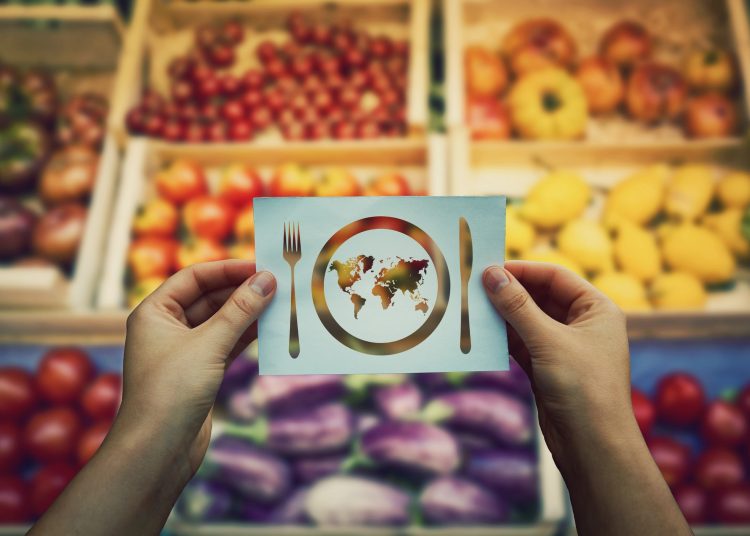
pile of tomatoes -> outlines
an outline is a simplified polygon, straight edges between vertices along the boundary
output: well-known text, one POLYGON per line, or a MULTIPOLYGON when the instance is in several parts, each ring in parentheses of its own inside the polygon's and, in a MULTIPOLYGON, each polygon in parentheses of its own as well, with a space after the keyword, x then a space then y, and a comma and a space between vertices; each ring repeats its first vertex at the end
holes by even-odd
POLYGON ((23 523, 41 515, 52 503, 76 474, 95 453, 108 433, 121 401, 121 375, 117 373, 98 373, 89 356, 83 350, 72 348, 56 348, 48 351, 43 357, 34 375, 23 368, 9 367, 0 368, 0 523, 23 523))
POLYGON ((750 524, 750 383, 736 395, 709 401, 700 380, 687 373, 678 372, 664 376, 657 385, 655 396, 651 400, 643 392, 633 389, 632 400, 636 419, 653 457, 687 520, 694 525, 710 523, 733 524, 750 524), (702 446, 698 449, 691 449, 697 444, 702 446))

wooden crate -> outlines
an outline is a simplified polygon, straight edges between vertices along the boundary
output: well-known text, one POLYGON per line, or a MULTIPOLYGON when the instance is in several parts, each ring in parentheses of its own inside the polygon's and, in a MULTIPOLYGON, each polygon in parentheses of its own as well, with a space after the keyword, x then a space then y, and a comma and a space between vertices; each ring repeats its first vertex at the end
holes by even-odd
MULTIPOLYGON (((113 6, 14 6, 0 6, 0 48, 2 59, 14 65, 46 68, 54 73, 59 90, 64 97, 74 92, 92 90, 110 97, 119 61, 123 35, 123 23, 113 6)), ((65 307, 82 308, 90 305, 93 297, 116 178, 119 156, 114 138, 108 135, 104 141, 94 190, 91 197, 84 237, 79 249, 72 277, 68 279, 58 268, 0 268, 0 307, 65 307)))
POLYGON ((274 168, 286 162, 293 162, 310 167, 314 171, 334 166, 342 166, 350 170, 363 182, 377 172, 397 170, 405 176, 414 190, 437 195, 444 194, 446 172, 445 163, 446 144, 443 136, 431 136, 425 140, 410 139, 393 146, 390 140, 372 140, 366 146, 359 142, 340 142, 292 143, 270 146, 232 144, 208 145, 180 145, 134 138, 128 145, 121 173, 121 179, 97 301, 99 307, 107 309, 123 308, 125 304, 126 257, 130 242, 133 217, 140 204, 154 194, 153 174, 166 163, 178 158, 187 158, 209 167, 238 162, 251 164, 267 179, 274 168))
MULTIPOLYGON (((461 195, 503 194, 512 197, 523 198, 532 185, 550 169, 563 168, 578 170, 594 190, 606 191, 629 174, 648 165, 664 162, 673 163, 706 163, 718 169, 729 168, 750 169, 750 157, 745 146, 699 147, 683 144, 653 152, 628 145, 612 147, 606 151, 593 151, 582 144, 575 147, 562 148, 559 144, 521 144, 498 146, 488 143, 471 143, 467 129, 453 130, 449 137, 450 157, 451 193, 461 195)), ((628 314, 628 333, 633 338, 663 338, 741 336, 750 336, 750 270, 739 269, 737 285, 730 291, 711 293, 706 310, 701 312, 690 311, 676 312, 658 311, 628 314)), ((590 209, 592 215, 597 217, 602 204, 595 202, 590 209)))
MULTIPOLYGON (((645 0, 572 0, 564 3, 564 10, 556 0, 527 0, 523 2, 508 0, 443 0, 447 73, 447 124, 450 131, 466 129, 464 51, 467 46, 481 45, 498 51, 502 39, 514 24, 532 17, 552 17, 570 30, 578 45, 579 55, 583 57, 595 53, 599 38, 610 25, 621 19, 639 20, 650 30, 656 41, 654 57, 680 67, 684 54, 699 45, 716 44, 733 50, 738 60, 740 78, 744 89, 740 103, 746 117, 750 116, 750 31, 744 0, 719 0, 708 2, 697 0, 662 0, 656 3, 645 0)), ((484 150, 512 152, 528 145, 537 146, 539 150, 576 151, 581 147, 589 148, 593 157, 598 150, 604 152, 626 146, 656 153, 686 144, 696 149, 712 149, 741 145, 741 136, 719 139, 687 140, 678 125, 667 124, 656 127, 644 126, 622 118, 589 118, 586 140, 551 142, 504 140, 481 142, 484 150)), ((457 188, 462 178, 458 176, 451 179, 457 188)))
MULTIPOLYGON (((410 137, 424 138, 428 119, 429 55, 429 0, 338 0, 331 2, 321 2, 317 0, 274 0, 180 1, 138 0, 126 42, 126 55, 118 77, 116 105, 110 125, 122 145, 129 137, 125 127, 125 118, 128 110, 137 103, 146 80, 162 93, 167 95, 168 83, 166 69, 171 59, 185 53, 192 42, 194 28, 201 24, 236 18, 254 30, 247 33, 238 55, 247 62, 258 43, 265 38, 278 39, 289 12, 298 11, 313 20, 327 22, 348 19, 374 33, 380 32, 395 38, 408 39, 410 46, 407 98, 407 123, 410 137)), ((278 135, 272 134, 246 144, 274 146, 287 144, 278 135)), ((404 138, 377 140, 381 147, 397 147, 404 138)), ((368 140, 359 142, 367 146, 368 140)))

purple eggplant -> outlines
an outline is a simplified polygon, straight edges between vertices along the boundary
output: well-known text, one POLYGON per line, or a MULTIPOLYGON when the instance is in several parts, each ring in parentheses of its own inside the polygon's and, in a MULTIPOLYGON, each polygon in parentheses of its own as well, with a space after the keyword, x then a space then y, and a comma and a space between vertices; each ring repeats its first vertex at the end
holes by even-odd
POLYGON ((212 479, 220 481, 247 499, 253 499, 264 503, 276 501, 286 494, 290 487, 291 476, 289 467, 284 461, 268 451, 263 450, 240 438, 223 435, 213 441, 207 453, 202 471, 212 479))
POLYGON ((434 422, 443 422, 460 429, 465 429, 483 433, 510 447, 518 447, 528 445, 533 439, 533 417, 529 404, 511 395, 498 391, 477 389, 460 391, 439 395, 433 398, 423 411, 424 418, 434 422))
POLYGON ((465 430, 454 430, 453 434, 464 451, 471 452, 492 449, 497 447, 497 442, 492 438, 484 434, 474 432, 465 430))
POLYGON ((530 382, 526 374, 520 366, 515 360, 511 359, 509 363, 510 367, 508 371, 494 371, 478 372, 470 374, 465 380, 464 384, 471 387, 484 388, 488 388, 492 389, 497 388, 520 397, 526 400, 531 399, 532 394, 530 382))
POLYGON ((259 418, 249 425, 244 426, 230 424, 225 427, 225 434, 249 439, 278 453, 289 455, 308 455, 328 453, 343 449, 349 445, 354 434, 354 419, 350 410, 341 403, 331 403, 307 409, 266 418, 259 418))
POLYGON ((252 524, 266 524, 269 522, 272 511, 271 507, 269 505, 256 502, 253 500, 242 500, 237 503, 235 507, 235 517, 244 522, 252 524))
POLYGON ((244 354, 241 354, 234 360, 226 370, 219 391, 217 399, 222 400, 226 400, 234 393, 240 390, 248 390, 253 377, 257 376, 258 368, 258 362, 244 354))
POLYGON ((254 403, 261 409, 273 414, 287 411, 307 408, 312 405, 332 400, 341 396, 346 391, 343 377, 339 375, 294 375, 292 376, 257 376, 251 388, 251 395, 254 403))
POLYGON ((315 524, 325 526, 398 526, 408 524, 411 499, 407 493, 390 485, 366 478, 340 475, 329 477, 318 482, 310 489, 305 502, 306 513, 315 524))
POLYGON ((234 422, 247 424, 252 422, 260 416, 260 410, 253 402, 248 389, 236 390, 227 398, 225 403, 230 419, 234 422))
POLYGON ((222 520, 226 518, 230 512, 233 502, 232 494, 227 487, 217 482, 196 478, 190 482, 181 495, 177 504, 177 510, 183 518, 190 521, 203 522, 222 520))
POLYGON ((471 453, 466 463, 465 474, 474 480, 500 493, 502 497, 512 502, 528 502, 534 500, 538 497, 538 478, 536 458, 532 453, 527 452, 496 450, 485 450, 471 453))
POLYGON ((418 385, 419 385, 427 391, 434 393, 444 391, 449 389, 453 386, 444 373, 418 373, 412 375, 418 385))
POLYGON ((463 478, 449 476, 439 478, 429 483, 423 490, 419 498, 419 503, 424 520, 430 524, 447 525, 461 525, 494 524, 505 522, 509 517, 509 508, 501 499, 495 496, 492 492, 481 486, 463 478))
POLYGON ((394 466, 425 474, 449 474, 457 469, 461 462, 459 445, 451 434, 439 426, 421 422, 385 421, 365 432, 361 439, 361 453, 367 461, 379 466, 394 466))
POLYGON ((401 384, 377 387, 374 391, 373 398, 378 411, 386 418, 393 420, 397 420, 414 416, 418 413, 422 405, 422 394, 420 390, 414 383, 409 382, 405 382, 401 384))
POLYGON ((380 423, 383 420, 377 414, 373 413, 358 413, 355 417, 355 428, 357 433, 361 435, 368 430, 373 427, 380 423))
POLYGON ((305 487, 296 490, 277 506, 271 513, 267 521, 274 524, 291 525, 307 524, 308 520, 305 508, 306 501, 309 490, 305 487))
POLYGON ((297 480, 303 483, 309 483, 330 475, 340 472, 347 457, 342 454, 334 454, 322 456, 297 458, 291 462, 293 472, 297 480))

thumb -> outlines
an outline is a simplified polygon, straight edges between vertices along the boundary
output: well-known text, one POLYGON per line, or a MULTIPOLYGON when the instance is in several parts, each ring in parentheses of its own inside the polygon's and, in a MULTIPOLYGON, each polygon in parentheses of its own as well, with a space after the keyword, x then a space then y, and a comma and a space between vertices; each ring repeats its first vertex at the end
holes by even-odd
POLYGON ((200 326, 201 331, 206 331, 228 350, 233 348, 243 334, 258 318, 270 302, 276 289, 276 280, 270 272, 262 271, 257 273, 236 288, 224 304, 213 316, 200 326))
POLYGON ((540 332, 551 319, 540 309, 528 292, 510 272, 499 266, 491 266, 484 271, 483 282, 489 299, 500 314, 515 330, 525 343, 540 332))

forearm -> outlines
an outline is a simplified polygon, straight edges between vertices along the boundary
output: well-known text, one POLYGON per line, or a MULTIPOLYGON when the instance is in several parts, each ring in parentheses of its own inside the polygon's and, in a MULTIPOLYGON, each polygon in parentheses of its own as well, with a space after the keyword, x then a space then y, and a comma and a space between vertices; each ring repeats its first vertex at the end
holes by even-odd
POLYGON ((112 535, 159 534, 177 498, 190 477, 190 471, 184 453, 176 452, 167 434, 156 425, 131 426, 125 419, 118 418, 105 442, 97 453, 32 529, 30 535, 59 534, 112 535))
POLYGON ((691 535, 691 531, 651 456, 634 420, 618 427, 611 426, 605 431, 574 439, 560 458, 559 464, 571 497, 578 532, 581 536, 602 534, 604 529, 609 535, 691 535))

